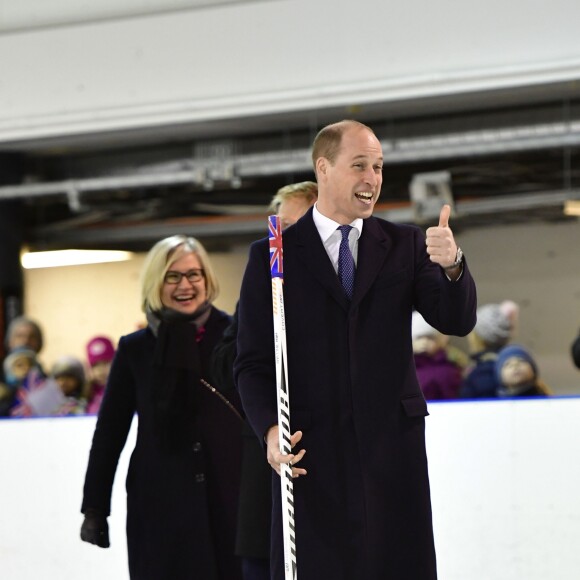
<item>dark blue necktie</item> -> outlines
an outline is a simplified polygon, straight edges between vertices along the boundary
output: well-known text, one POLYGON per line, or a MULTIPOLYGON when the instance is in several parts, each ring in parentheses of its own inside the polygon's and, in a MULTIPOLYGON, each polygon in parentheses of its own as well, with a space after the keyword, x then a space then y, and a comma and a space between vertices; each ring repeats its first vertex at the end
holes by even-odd
POLYGON ((354 285, 355 267, 354 259, 349 247, 349 233, 352 228, 350 225, 343 225, 336 228, 341 232, 342 236, 339 249, 338 264, 338 275, 345 292, 345 293, 349 300, 352 299, 354 285))

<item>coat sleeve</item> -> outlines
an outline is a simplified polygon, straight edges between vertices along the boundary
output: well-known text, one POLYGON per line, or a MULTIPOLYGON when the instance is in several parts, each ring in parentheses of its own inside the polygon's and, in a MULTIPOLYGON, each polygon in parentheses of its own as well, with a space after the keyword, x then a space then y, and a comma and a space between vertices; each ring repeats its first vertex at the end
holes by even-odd
POLYGON ((83 514, 89 508, 97 510, 107 516, 110 512, 110 505, 113 483, 119 458, 126 441, 136 407, 134 378, 127 355, 126 341, 123 337, 120 342, 111 369, 105 393, 99 414, 93 438, 85 480, 82 506, 81 510, 83 514))
POLYGON ((414 306, 420 312, 427 322, 445 335, 465 336, 475 327, 476 317, 477 300, 475 283, 469 269, 466 258, 463 264, 463 271, 460 279, 454 282, 450 281, 441 267, 432 263, 426 251, 425 238, 423 232, 417 227, 414 240, 415 260, 414 306))
POLYGON ((237 354, 234 365, 234 378, 239 391, 246 416, 254 431, 261 441, 269 428, 277 422, 275 368, 273 332, 272 291, 267 240, 262 240, 252 244, 248 263, 243 278, 240 296, 238 315, 238 327, 237 354))

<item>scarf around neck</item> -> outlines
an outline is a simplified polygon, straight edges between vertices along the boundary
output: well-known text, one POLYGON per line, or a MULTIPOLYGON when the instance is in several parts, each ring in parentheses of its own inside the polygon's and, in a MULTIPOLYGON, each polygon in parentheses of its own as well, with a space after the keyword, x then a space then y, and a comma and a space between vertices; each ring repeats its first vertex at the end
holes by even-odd
POLYGON ((211 304, 207 301, 200 305, 194 313, 190 314, 185 314, 169 308, 164 307, 158 311, 153 311, 148 308, 146 311, 146 317, 149 327, 157 338, 159 330, 162 323, 169 324, 179 322, 189 323, 195 325, 198 330, 203 328, 208 319, 211 312, 211 304))
POLYGON ((197 391, 202 374, 199 344, 203 337, 203 331, 211 312, 211 304, 206 302, 191 315, 187 315, 165 308, 159 311, 146 311, 147 320, 156 340, 152 364, 153 387, 152 398, 154 413, 154 430, 163 448, 174 451, 185 448, 193 443, 195 436, 197 391))

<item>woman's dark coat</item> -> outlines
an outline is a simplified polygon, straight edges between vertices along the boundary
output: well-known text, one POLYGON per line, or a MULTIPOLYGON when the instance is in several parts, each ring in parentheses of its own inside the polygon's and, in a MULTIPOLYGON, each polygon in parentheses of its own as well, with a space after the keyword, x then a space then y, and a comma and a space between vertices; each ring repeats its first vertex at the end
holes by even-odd
MULTIPOLYGON (((200 384, 196 386, 196 412, 193 416, 195 439, 184 448, 170 450, 161 445, 154 429, 153 380, 153 361, 156 339, 148 327, 124 337, 120 341, 101 408, 93 440, 84 488, 83 513, 90 507, 109 515, 112 486, 119 456, 125 443, 134 413, 138 414, 137 442, 132 454, 126 481, 127 495, 127 540, 131 580, 241 580, 240 564, 234 553, 239 486, 241 446, 241 420, 216 395, 200 384)), ((212 377, 208 375, 211 352, 231 319, 228 315, 212 307, 199 348, 202 375, 211 385, 212 377)), ((229 399, 235 401, 235 394, 227 394, 229 399)))

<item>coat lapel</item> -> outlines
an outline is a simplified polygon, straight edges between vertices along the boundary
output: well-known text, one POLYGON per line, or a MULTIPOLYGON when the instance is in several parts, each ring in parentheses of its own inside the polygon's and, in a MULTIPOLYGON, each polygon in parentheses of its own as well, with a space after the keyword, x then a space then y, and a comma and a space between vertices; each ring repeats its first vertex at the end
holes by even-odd
POLYGON ((323 287, 345 310, 349 310, 350 304, 345 295, 337 275, 325 249, 312 217, 312 208, 296 225, 297 243, 298 257, 305 265, 311 274, 323 287))
MULTIPOLYGON (((350 304, 344 293, 342 286, 327 254, 312 217, 312 209, 296 225, 298 255, 310 272, 346 311, 350 308, 350 304)), ((352 304, 358 304, 364 298, 383 266, 387 256, 390 244, 389 238, 378 225, 375 219, 371 217, 364 221, 363 231, 359 240, 357 266, 353 299, 352 304)))
POLYGON ((388 237, 383 230, 378 224, 375 218, 372 217, 365 220, 362 233, 359 241, 357 266, 353 299, 353 305, 360 303, 383 267, 389 250, 390 242, 388 237))

